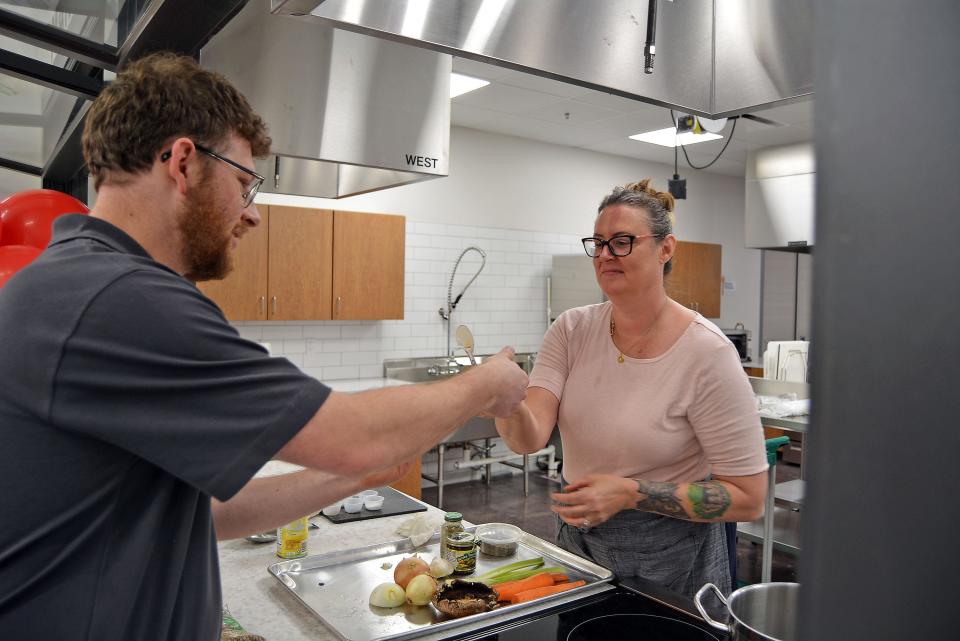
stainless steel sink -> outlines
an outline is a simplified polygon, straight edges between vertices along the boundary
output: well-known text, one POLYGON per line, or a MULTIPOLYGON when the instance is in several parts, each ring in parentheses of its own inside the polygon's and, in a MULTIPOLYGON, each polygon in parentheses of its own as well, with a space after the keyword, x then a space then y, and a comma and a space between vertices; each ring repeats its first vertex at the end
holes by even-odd
MULTIPOLYGON (((405 359, 393 359, 384 361, 384 377, 391 378, 417 383, 436 381, 461 373, 473 367, 466 356, 453 358, 437 357, 425 357, 405 359)), ((515 355, 514 361, 529 374, 532 370, 535 359, 537 353, 520 353, 515 355)), ((478 355, 474 357, 479 364, 493 355, 478 355)))
MULTIPOLYGON (((385 360, 383 370, 384 377, 419 383, 436 382, 459 374, 473 367, 466 356, 457 358, 429 357, 385 360)), ((438 484, 438 508, 443 506, 443 464, 446 447, 450 444, 483 440, 488 449, 492 438, 498 437, 494 421, 486 418, 472 417, 437 445, 438 463, 436 476, 422 474, 423 478, 438 484)), ((518 353, 513 360, 529 374, 532 370, 536 353, 518 353)), ((503 462, 502 464, 523 470, 525 495, 528 490, 526 471, 528 456, 524 455, 522 464, 503 462)), ((474 357, 479 364, 492 355, 478 355, 474 357)), ((486 465, 488 484, 491 473, 490 465, 486 465)))
MULTIPOLYGON (((393 359, 384 361, 384 377, 392 378, 416 383, 434 382, 457 375, 473 367, 465 356, 456 358, 428 357, 405 359, 393 359)), ((445 438, 442 443, 456 443, 466 441, 498 437, 493 420, 474 417, 445 438)), ((536 353, 517 353, 514 359, 529 375, 535 361, 536 353)), ((493 355, 479 355, 474 357, 479 364, 493 355)))

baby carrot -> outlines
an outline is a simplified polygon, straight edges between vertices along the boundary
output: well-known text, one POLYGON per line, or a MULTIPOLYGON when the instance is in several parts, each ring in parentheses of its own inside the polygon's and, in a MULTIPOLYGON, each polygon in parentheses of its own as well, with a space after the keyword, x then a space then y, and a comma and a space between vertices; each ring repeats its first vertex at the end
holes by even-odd
POLYGON ((580 580, 572 582, 562 583, 550 586, 542 587, 531 589, 517 593, 511 598, 511 603, 516 604, 547 596, 569 590, 586 584, 585 580, 580 580))
POLYGON ((569 582, 569 576, 565 574, 561 573, 551 573, 551 575, 555 584, 560 583, 569 582))
POLYGON ((497 594, 498 601, 510 601, 514 595, 520 592, 531 589, 552 586, 554 583, 553 575, 548 572, 543 572, 523 579, 502 583, 493 587, 497 594))

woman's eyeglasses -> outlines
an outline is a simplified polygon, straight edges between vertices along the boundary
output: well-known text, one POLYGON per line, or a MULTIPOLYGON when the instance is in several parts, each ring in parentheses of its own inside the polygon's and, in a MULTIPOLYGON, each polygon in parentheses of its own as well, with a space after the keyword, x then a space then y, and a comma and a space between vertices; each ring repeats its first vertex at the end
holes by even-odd
POLYGON ((581 238, 584 248, 588 256, 594 258, 600 256, 605 245, 612 256, 623 257, 629 255, 632 251, 636 239, 656 236, 654 234, 636 235, 620 234, 605 240, 595 237, 581 238))
MULTIPOLYGON (((257 192, 264 181, 264 177, 232 160, 229 159, 201 145, 195 143, 195 148, 200 152, 208 156, 223 162, 251 177, 252 180, 246 190, 240 194, 242 196, 244 208, 249 207, 252 203, 257 192)), ((170 158, 172 151, 168 150, 161 154, 160 159, 162 163, 170 158)))

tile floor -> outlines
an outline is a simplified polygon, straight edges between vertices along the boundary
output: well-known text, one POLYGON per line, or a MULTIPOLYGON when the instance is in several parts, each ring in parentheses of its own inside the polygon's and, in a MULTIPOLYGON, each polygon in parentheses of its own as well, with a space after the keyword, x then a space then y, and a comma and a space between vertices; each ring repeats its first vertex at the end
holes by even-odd
MULTIPOLYGON (((444 508, 461 512, 466 520, 474 523, 501 522, 511 523, 536 536, 552 541, 555 533, 554 514, 549 510, 550 500, 549 495, 559 487, 558 483, 549 479, 541 473, 531 472, 529 476, 529 496, 524 498, 522 476, 497 475, 496 470, 489 487, 482 481, 476 481, 444 485, 444 508)), ((741 539, 738 543, 738 582, 743 583, 754 583, 760 581, 762 546, 741 539)), ((797 581, 797 557, 775 550, 773 556, 772 581, 797 581)), ((777 481, 784 481, 799 478, 799 466, 780 462, 777 467, 777 481)), ((424 488, 422 500, 436 506, 437 498, 437 487, 424 488)))

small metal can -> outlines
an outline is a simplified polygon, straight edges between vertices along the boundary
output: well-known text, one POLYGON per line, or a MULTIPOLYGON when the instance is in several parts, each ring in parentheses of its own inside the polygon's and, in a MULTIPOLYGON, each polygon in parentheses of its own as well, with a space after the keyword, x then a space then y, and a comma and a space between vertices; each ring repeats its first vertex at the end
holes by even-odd
POLYGON ((473 573, 476 569, 477 555, 477 539, 473 534, 466 532, 452 532, 447 539, 447 547, 450 557, 449 559, 453 566, 453 575, 465 575, 473 573))

